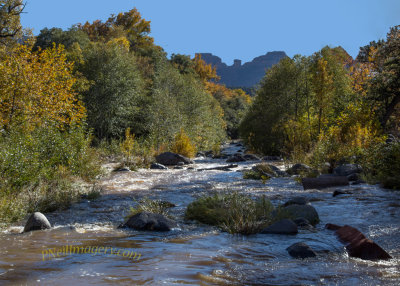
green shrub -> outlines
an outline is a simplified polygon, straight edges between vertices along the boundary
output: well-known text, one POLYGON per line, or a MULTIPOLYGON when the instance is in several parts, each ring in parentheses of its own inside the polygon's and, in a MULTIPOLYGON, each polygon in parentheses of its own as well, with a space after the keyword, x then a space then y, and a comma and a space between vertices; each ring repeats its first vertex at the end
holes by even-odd
POLYGON ((130 212, 127 217, 130 217, 136 214, 143 212, 147 212, 151 213, 160 214, 169 217, 169 211, 167 210, 173 206, 172 204, 165 201, 159 200, 152 200, 148 198, 145 198, 138 202, 138 204, 136 208, 131 207, 130 212))
POLYGON ((185 219, 192 220, 196 220, 203 223, 220 227, 221 229, 230 233, 252 234, 258 232, 272 222, 271 214, 273 207, 271 203, 264 197, 254 200, 249 196, 235 192, 235 193, 216 194, 212 196, 202 197, 189 204, 185 213, 185 219))
POLYGON ((30 133, 13 131, 0 135, 0 222, 9 223, 20 219, 27 213, 35 211, 47 212, 66 207, 72 202, 78 199, 85 190, 81 187, 83 181, 89 182, 101 174, 101 167, 96 153, 90 146, 90 139, 81 128, 72 128, 66 131, 59 131, 56 127, 49 126, 45 128, 39 128, 30 133))
POLYGON ((400 141, 397 139, 393 139, 390 143, 381 142, 370 146, 367 151, 365 155, 362 159, 362 164, 364 173, 369 182, 373 183, 380 182, 382 183, 383 187, 391 189, 400 189, 400 141))

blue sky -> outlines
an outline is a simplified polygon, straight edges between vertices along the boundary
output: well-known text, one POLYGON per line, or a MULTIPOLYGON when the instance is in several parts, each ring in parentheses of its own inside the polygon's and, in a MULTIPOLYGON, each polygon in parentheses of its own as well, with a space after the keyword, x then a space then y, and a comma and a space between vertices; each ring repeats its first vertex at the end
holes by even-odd
POLYGON ((98 19, 105 20, 111 15, 136 7, 145 19, 151 21, 152 34, 156 43, 164 48, 167 53, 193 54, 197 52, 210 52, 221 57, 223 61, 230 65, 235 58, 248 61, 269 51, 280 50, 284 51, 290 56, 296 54, 309 55, 327 45, 344 47, 354 58, 357 54, 360 46, 366 45, 371 41, 385 37, 391 26, 400 25, 400 0, 241 0, 135 0, 27 0, 26 13, 22 17, 22 26, 33 28, 36 35, 44 27, 59 27, 66 29, 75 24, 98 19))

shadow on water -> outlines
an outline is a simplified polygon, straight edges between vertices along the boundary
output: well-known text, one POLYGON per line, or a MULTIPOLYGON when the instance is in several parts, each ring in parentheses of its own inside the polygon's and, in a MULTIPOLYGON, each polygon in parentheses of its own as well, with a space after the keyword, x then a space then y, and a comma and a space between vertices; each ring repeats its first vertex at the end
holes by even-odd
MULTIPOLYGON (((355 285, 395 285, 400 283, 399 259, 400 255, 400 194, 369 185, 351 186, 352 195, 332 197, 332 190, 305 190, 291 178, 273 178, 265 184, 258 181, 243 180, 241 170, 251 167, 255 162, 245 162, 230 171, 197 171, 197 169, 226 165, 225 160, 217 159, 197 158, 193 170, 144 170, 116 173, 101 182, 105 195, 94 201, 85 200, 72 206, 67 210, 45 214, 54 227, 50 230, 20 234, 23 224, 11 228, 0 234, 0 285, 9 285, 161 285, 322 285, 326 284, 355 285), (291 197, 301 195, 310 199, 322 219, 315 232, 301 230, 296 236, 262 235, 230 235, 215 228, 183 221, 185 207, 199 195, 228 190, 235 190, 256 196, 265 195, 277 206, 291 197), (118 225, 122 222, 132 206, 143 197, 166 200, 176 204, 171 213, 179 223, 179 228, 167 233, 159 233, 117 229, 118 225), (343 246, 330 231, 324 229, 325 223, 348 224, 359 229, 389 252, 395 259, 382 262, 365 261, 348 257, 343 246), (61 249, 66 246, 95 248, 106 247, 140 255, 139 261, 109 253, 77 253, 52 257, 48 249, 61 249), (285 249, 292 244, 301 241, 305 242, 318 252, 318 257, 302 260, 292 259, 285 249)), ((235 153, 241 146, 227 145, 224 152, 235 153)))

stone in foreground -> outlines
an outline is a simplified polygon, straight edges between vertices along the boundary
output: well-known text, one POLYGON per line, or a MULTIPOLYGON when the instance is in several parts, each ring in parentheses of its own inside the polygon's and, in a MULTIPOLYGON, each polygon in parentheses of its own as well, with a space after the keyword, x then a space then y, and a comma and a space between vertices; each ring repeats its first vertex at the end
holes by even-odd
POLYGON ((176 222, 160 214, 157 214, 145 212, 141 212, 131 217, 122 227, 127 227, 132 228, 136 230, 161 231, 169 231, 173 228, 177 226, 176 222))
POLYGON ((156 159, 157 163, 168 166, 174 165, 178 165, 180 162, 184 164, 191 164, 193 163, 190 159, 178 154, 170 152, 165 152, 161 154, 157 156, 156 155, 156 159))
POLYGON ((300 243, 296 243, 287 248, 288 253, 293 257, 296 258, 302 258, 302 259, 316 256, 316 254, 311 247, 306 244, 302 242, 298 242, 300 243))
POLYGON ((364 234, 357 229, 350 226, 346 225, 342 227, 337 225, 331 224, 327 224, 326 227, 327 229, 334 230, 340 241, 346 244, 346 249, 350 257, 355 257, 360 258, 364 260, 384 260, 392 258, 388 253, 372 240, 366 238, 364 234))
POLYGON ((39 212, 34 212, 29 218, 24 228, 24 232, 26 232, 38 230, 50 229, 51 227, 51 225, 48 220, 43 214, 39 212))
POLYGON ((288 219, 283 219, 269 226, 261 231, 262 234, 279 234, 290 235, 294 235, 298 233, 298 229, 297 226, 292 220, 288 219))
POLYGON ((326 175, 316 178, 304 178, 302 179, 302 183, 304 190, 311 189, 322 189, 332 187, 342 186, 346 186, 349 185, 348 177, 344 176, 335 176, 326 175))

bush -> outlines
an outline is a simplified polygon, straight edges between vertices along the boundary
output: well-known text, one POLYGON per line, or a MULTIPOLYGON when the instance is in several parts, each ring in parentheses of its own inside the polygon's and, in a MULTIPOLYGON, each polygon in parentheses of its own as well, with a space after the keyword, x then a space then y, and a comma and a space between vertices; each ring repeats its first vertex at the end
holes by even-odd
POLYGON ((367 151, 362 161, 363 169, 366 176, 369 181, 374 183, 378 181, 382 183, 383 187, 391 189, 400 189, 400 141, 392 137, 391 142, 381 142, 370 146, 367 151))
POLYGON ((234 193, 216 194, 212 196, 202 197, 189 204, 185 213, 185 218, 191 220, 196 220, 203 223, 220 227, 221 229, 230 233, 252 234, 258 232, 272 222, 271 213, 273 208, 271 203, 263 197, 256 200, 252 199, 249 195, 234 193))
POLYGON ((151 213, 160 214, 168 217, 169 213, 168 209, 174 206, 170 203, 164 201, 158 200, 152 200, 148 198, 145 198, 138 202, 138 206, 135 208, 131 207, 130 212, 127 217, 131 217, 135 215, 136 214, 143 212, 147 212, 151 213))
POLYGON ((63 208, 79 198, 80 194, 85 191, 81 186, 82 180, 89 182, 96 178, 101 172, 101 168, 95 152, 90 146, 90 138, 83 132, 82 128, 71 128, 67 131, 59 131, 56 127, 49 126, 38 129, 30 133, 12 131, 0 137, 0 222, 7 223, 15 221, 21 218, 27 213, 35 211, 52 211, 58 208, 63 208))
POLYGON ((174 142, 172 146, 172 152, 176 153, 189 158, 193 158, 194 157, 196 153, 196 149, 194 145, 184 131, 182 127, 180 131, 175 137, 175 138, 174 142))

